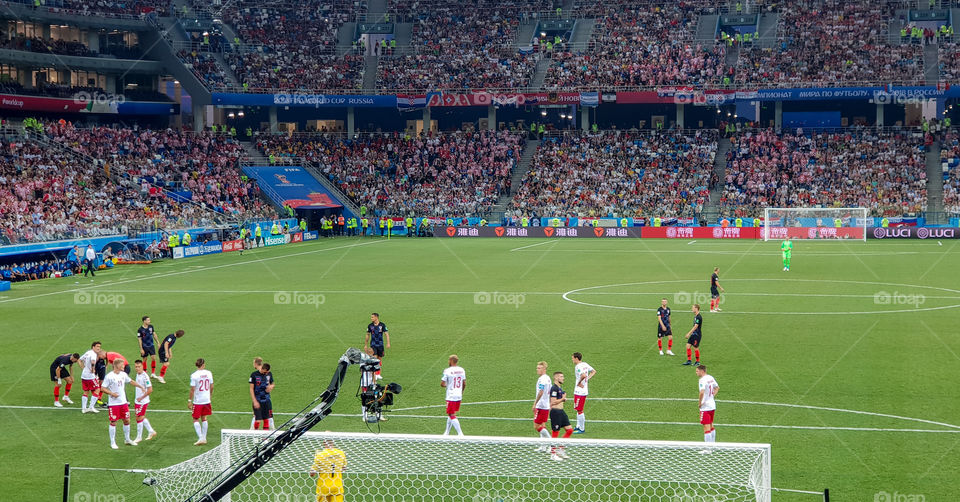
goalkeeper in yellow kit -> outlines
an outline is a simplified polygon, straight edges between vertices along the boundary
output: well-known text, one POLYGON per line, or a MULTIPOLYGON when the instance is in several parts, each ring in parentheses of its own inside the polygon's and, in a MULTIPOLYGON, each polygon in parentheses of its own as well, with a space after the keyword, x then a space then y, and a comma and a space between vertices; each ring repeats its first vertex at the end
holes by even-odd
POLYGON ((311 477, 317 476, 317 502, 343 502, 343 481, 342 474, 347 464, 345 453, 340 449, 336 448, 332 440, 324 440, 324 450, 318 450, 309 473, 311 477))

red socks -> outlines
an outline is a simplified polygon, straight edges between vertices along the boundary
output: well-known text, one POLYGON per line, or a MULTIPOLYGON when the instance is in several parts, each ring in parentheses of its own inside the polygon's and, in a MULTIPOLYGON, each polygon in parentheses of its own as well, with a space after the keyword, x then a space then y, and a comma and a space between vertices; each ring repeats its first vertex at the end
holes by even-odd
POLYGON ((692 350, 688 348, 686 352, 687 354, 688 362, 691 358, 692 352, 692 350))
POLYGON ((65 389, 64 396, 69 396, 69 394, 71 390, 72 384, 70 383, 66 383, 65 385, 65 389))
POLYGON ((658 339, 658 349, 662 350, 662 339, 658 339))
POLYGON ((152 360, 151 363, 151 373, 154 374, 155 374, 156 366, 156 360, 152 360))
POLYGON ((269 419, 265 419, 264 421, 263 419, 263 430, 269 430, 269 419))
POLYGON ((555 430, 553 431, 552 432, 552 438, 558 438, 559 434, 559 431, 555 430))
POLYGON ((253 427, 255 430, 259 430, 260 422, 258 421, 254 421, 254 423, 253 427))
POLYGON ((54 390, 54 395, 55 401, 59 401, 60 387, 59 385, 55 385, 54 390))
POLYGON ((672 349, 673 341, 672 339, 668 339, 668 350, 672 349))
POLYGON ((698 349, 694 351, 696 352, 695 353, 696 361, 699 362, 700 358, 700 353, 698 349))
POLYGON ((168 366, 162 366, 160 371, 160 375, 162 378, 165 374, 168 366))
POLYGON ((565 434, 564 432, 563 438, 568 438, 573 434, 573 430, 571 429, 565 429, 565 434))

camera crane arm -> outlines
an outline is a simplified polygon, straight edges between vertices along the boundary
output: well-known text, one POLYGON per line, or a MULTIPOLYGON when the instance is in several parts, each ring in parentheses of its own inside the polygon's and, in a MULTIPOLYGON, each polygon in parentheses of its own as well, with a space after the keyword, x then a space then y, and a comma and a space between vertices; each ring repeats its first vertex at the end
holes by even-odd
POLYGON ((216 502, 228 495, 231 491, 248 478, 274 457, 331 413, 333 405, 337 400, 346 371, 350 365, 377 362, 380 361, 350 347, 340 359, 329 385, 314 401, 249 452, 247 456, 238 460, 208 483, 186 499, 186 502, 216 502))

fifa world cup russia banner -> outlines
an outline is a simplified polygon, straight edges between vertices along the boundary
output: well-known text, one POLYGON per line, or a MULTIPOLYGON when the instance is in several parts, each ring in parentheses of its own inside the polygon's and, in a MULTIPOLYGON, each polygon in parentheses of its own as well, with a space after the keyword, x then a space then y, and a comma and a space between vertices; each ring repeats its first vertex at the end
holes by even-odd
POLYGON ((939 240, 956 239, 960 238, 960 229, 948 227, 910 227, 903 226, 889 228, 877 227, 868 229, 867 237, 873 239, 930 239, 939 240))
POLYGON ((318 209, 341 208, 342 204, 324 187, 311 175, 299 166, 244 166, 243 171, 250 177, 255 179, 263 191, 272 199, 281 206, 285 205, 293 208, 318 209))
POLYGON ((640 228, 592 227, 466 227, 448 226, 436 229, 434 233, 434 237, 451 238, 476 238, 483 237, 506 238, 591 238, 595 239, 616 238, 641 238, 640 228))
POLYGON ((561 104, 580 104, 582 94, 578 92, 503 93, 478 92, 466 94, 441 92, 443 93, 428 93, 426 97, 427 106, 434 107, 466 107, 470 106, 509 105, 519 106, 528 105, 561 104))

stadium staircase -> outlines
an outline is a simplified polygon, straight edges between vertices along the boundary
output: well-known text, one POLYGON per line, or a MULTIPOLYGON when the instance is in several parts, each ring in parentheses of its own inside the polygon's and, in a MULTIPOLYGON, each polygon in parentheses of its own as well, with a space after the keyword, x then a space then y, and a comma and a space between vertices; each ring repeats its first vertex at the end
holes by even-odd
POLYGON ((594 30, 596 19, 577 19, 570 40, 571 44, 587 44, 591 39, 594 30))
POLYGON ((759 42, 759 46, 765 48, 775 47, 777 43, 777 31, 779 23, 779 13, 774 12, 761 13, 758 25, 759 42))
POLYGON ((941 142, 935 141, 929 148, 925 155, 926 164, 927 186, 927 208, 926 215, 928 224, 946 224, 948 222, 944 216, 943 193, 943 179, 942 166, 940 157, 941 153, 941 142))
POLYGON ((546 57, 543 57, 537 61, 534 75, 530 82, 530 87, 534 89, 542 89, 544 84, 547 73, 551 65, 552 60, 546 57))
POLYGON ((534 19, 532 20, 526 20, 522 22, 518 30, 516 42, 519 46, 525 46, 531 44, 536 34, 536 29, 539 24, 539 19, 534 19))
POLYGON ((387 6, 387 0, 369 0, 367 4, 367 11, 365 21, 369 23, 377 23, 385 21, 385 15, 388 11, 387 6))
POLYGON ((718 146, 714 162, 714 166, 713 173, 717 175, 718 179, 717 185, 710 191, 709 200, 705 206, 701 217, 708 221, 716 220, 719 216, 719 201, 722 195, 724 185, 726 165, 726 157, 732 146, 728 137, 723 137, 718 140, 718 146))
POLYGON ((511 185, 510 192, 501 196, 498 200, 497 204, 491 209, 491 213, 495 215, 499 215, 504 213, 511 202, 514 195, 520 186, 524 178, 529 171, 532 163, 532 160, 540 144, 540 140, 531 140, 526 143, 520 160, 511 177, 511 185))
POLYGON ((924 47, 923 57, 924 61, 924 80, 927 85, 936 85, 939 81, 940 76, 939 71, 939 53, 937 44, 931 44, 924 47))
POLYGON ((716 40, 716 32, 719 15, 713 14, 709 15, 701 15, 698 24, 697 30, 695 35, 697 40, 716 40))
POLYGON ((240 143, 245 153, 244 164, 262 166, 269 165, 269 159, 265 156, 257 149, 253 140, 248 141, 241 141, 240 143))
POLYGON ((183 63, 177 56, 177 50, 173 48, 172 41, 188 42, 185 33, 179 25, 176 18, 161 18, 161 28, 155 26, 153 30, 141 33, 141 45, 149 47, 146 57, 160 61, 171 75, 180 82, 182 86, 193 99, 193 103, 211 103, 211 93, 205 86, 183 63))

